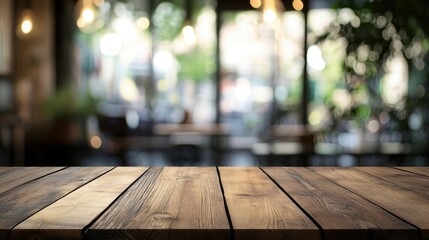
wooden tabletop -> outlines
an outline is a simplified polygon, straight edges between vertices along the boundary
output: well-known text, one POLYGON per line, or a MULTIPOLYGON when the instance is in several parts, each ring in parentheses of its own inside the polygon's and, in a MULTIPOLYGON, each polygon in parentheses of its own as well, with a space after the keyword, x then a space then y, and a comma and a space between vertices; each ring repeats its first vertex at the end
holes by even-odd
POLYGON ((0 167, 0 239, 22 239, 26 238, 43 239, 77 239, 81 238, 96 239, 429 239, 429 167, 405 167, 401 168, 379 167, 361 167, 351 168, 319 167, 306 168, 296 167, 94 167, 0 167))

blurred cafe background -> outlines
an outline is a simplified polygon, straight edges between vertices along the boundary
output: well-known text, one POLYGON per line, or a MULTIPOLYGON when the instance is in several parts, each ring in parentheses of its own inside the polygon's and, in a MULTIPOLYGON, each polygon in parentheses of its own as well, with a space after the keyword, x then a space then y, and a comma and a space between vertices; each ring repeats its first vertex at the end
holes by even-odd
POLYGON ((421 0, 164 0, 0 0, 0 165, 130 165, 257 166, 278 165, 293 166, 428 165, 429 149, 429 37, 429 1, 421 0))

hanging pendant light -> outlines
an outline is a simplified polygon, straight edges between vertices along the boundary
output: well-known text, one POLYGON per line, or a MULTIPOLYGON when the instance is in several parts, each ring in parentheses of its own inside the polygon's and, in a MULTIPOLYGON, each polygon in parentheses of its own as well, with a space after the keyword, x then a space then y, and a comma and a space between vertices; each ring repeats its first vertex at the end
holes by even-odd
POLYGON ((279 0, 262 0, 262 13, 264 22, 270 24, 274 23, 278 18, 279 13, 283 11, 284 8, 282 2, 279 0))
POLYGON ((24 5, 24 9, 20 15, 17 27, 17 34, 20 38, 31 36, 34 31, 35 25, 35 21, 34 13, 30 4, 29 0, 25 0, 24 5))
POLYGON ((191 46, 195 45, 197 40, 196 34, 192 22, 192 4, 191 0, 186 0, 185 4, 186 18, 185 16, 184 26, 182 30, 183 40, 184 38, 185 43, 191 46))

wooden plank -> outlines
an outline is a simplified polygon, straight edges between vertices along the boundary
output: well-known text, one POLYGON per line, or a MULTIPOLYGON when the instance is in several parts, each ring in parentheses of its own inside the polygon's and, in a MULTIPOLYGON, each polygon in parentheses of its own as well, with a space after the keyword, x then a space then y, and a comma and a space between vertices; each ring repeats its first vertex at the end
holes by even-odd
POLYGON ((297 167, 291 168, 269 167, 262 169, 271 177, 322 227, 325 239, 418 239, 418 230, 412 226, 404 222, 377 206, 369 202, 363 198, 343 188, 321 176, 305 168, 299 168, 297 167))
POLYGON ((259 168, 249 167, 221 167, 219 170, 225 197, 230 215, 235 237, 237 239, 320 239, 320 232, 316 225, 290 200, 288 196, 281 191, 259 168))
POLYGON ((43 209, 20 224, 13 229, 12 234, 13 238, 22 239, 76 239, 81 237, 81 233, 84 227, 88 225, 98 216, 123 192, 149 168, 147 167, 122 167, 114 169, 71 193, 63 198, 43 209))
POLYGON ((10 237, 10 233, 12 228, 35 213, 39 211, 69 193, 111 169, 111 167, 100 167, 96 168, 90 167, 71 167, 38 179, 7 191, 0 194, 0 211, 1 215, 0 228, 0 239, 10 237))
POLYGON ((385 181, 390 184, 400 186, 401 188, 408 189, 412 191, 422 195, 426 195, 429 200, 429 178, 423 177, 420 175, 415 174, 410 172, 402 171, 401 170, 387 167, 357 167, 356 169, 366 172, 385 181))
POLYGON ((395 167, 398 169, 406 171, 411 172, 422 175, 427 176, 429 176, 429 167, 395 167))
POLYGON ((310 169, 312 170, 336 183, 365 198, 376 204, 397 216, 420 229, 420 234, 423 239, 429 239, 429 200, 427 196, 418 194, 412 191, 390 183, 364 172, 351 168, 335 168, 319 167, 310 169))
POLYGON ((0 193, 1 193, 18 186, 30 181, 41 177, 56 171, 63 169, 63 167, 8 167, 0 169, 0 193))
POLYGON ((177 168, 169 167, 165 168, 151 168, 116 201, 87 231, 88 237, 96 239, 194 239, 228 239, 230 235, 230 230, 217 173, 215 167, 202 167, 198 168, 186 167, 177 168))

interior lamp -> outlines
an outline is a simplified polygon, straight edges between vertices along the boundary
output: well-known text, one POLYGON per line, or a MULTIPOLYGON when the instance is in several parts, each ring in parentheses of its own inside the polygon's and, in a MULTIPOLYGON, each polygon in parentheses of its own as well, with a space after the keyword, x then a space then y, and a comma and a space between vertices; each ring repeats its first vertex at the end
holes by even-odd
POLYGON ((195 45, 197 39, 194 27, 192 25, 192 5, 191 0, 186 0, 185 5, 186 14, 184 27, 183 27, 182 31, 182 35, 185 42, 187 44, 192 46, 195 45))
POLYGON ((264 22, 270 24, 274 23, 278 18, 278 13, 282 11, 283 9, 283 5, 281 1, 279 0, 263 0, 262 3, 262 13, 264 22))
POLYGON ((24 9, 20 15, 17 27, 17 32, 18 36, 23 37, 24 37, 28 36, 34 32, 35 22, 34 14, 30 4, 29 0, 26 0, 25 3, 24 9))

